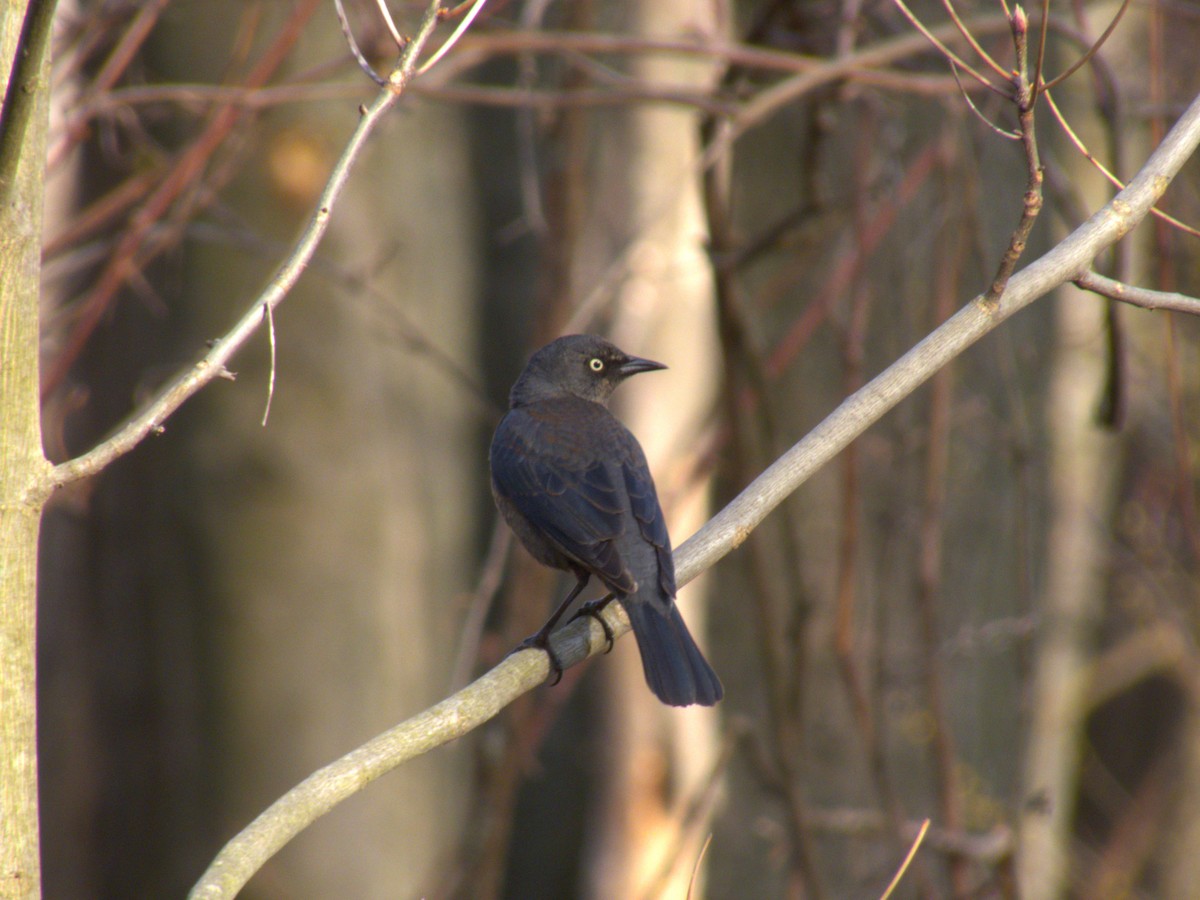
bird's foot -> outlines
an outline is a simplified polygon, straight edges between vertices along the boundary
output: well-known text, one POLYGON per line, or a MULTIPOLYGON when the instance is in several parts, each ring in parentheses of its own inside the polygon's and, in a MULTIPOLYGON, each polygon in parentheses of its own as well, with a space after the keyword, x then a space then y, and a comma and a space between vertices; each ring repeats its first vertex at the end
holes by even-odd
POLYGON ((540 649, 547 655, 550 668, 554 675, 554 679, 550 682, 551 686, 556 685, 561 681, 563 673, 563 665, 550 644, 550 634, 548 630, 544 629, 525 639, 512 650, 509 655, 528 649, 540 649))
POLYGON ((578 611, 572 617, 571 621, 585 616, 596 620, 603 630, 607 645, 605 653, 611 652, 615 643, 613 631, 601 614, 604 608, 615 598, 610 594, 602 598, 582 604, 578 611))

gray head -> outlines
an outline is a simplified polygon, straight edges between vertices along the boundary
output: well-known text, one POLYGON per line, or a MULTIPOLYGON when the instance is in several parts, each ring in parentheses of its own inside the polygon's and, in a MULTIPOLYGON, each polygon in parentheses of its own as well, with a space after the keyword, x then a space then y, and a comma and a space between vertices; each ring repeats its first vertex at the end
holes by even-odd
POLYGON ((568 396, 573 396, 605 405, 618 384, 630 376, 641 372, 664 369, 665 365, 651 360, 630 356, 602 338, 590 335, 568 335, 557 339, 535 352, 510 392, 510 406, 515 407, 538 400, 568 396))

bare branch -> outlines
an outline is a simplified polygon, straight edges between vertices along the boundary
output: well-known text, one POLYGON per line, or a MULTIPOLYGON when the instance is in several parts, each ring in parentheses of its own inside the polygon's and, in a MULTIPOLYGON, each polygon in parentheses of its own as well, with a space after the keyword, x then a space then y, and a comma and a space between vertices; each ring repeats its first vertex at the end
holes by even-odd
POLYGON ((1200 299, 1179 293, 1158 291, 1129 285, 1092 271, 1088 271, 1074 280, 1075 284, 1082 289, 1119 301, 1147 309, 1166 309, 1200 316, 1200 299))
MULTIPOLYGON (((956 54, 931 30, 923 24, 902 0, 893 1, 910 24, 950 62, 968 73, 982 85, 995 89, 995 85, 956 54)), ((956 15, 952 17, 959 34, 965 37, 974 49, 982 50, 973 37, 971 32, 956 15)), ((996 65, 989 55, 983 54, 984 59, 991 65, 996 65)))
MULTIPOLYGON (((345 12, 342 0, 335 0, 335 9, 343 35, 356 62, 363 72, 380 87, 385 87, 387 83, 374 69, 363 53, 355 38, 348 18, 345 12)), ((394 30, 389 13, 387 20, 394 30)), ((386 11, 386 5, 380 3, 381 7, 386 11)))
MULTIPOLYGON (((1058 107, 1051 94, 1043 90, 1048 105, 1056 119, 1076 149, 1114 185, 1120 190, 1126 186, 1094 156, 1072 128, 1058 107)), ((1183 222, 1158 209, 1151 209, 1151 214, 1185 233, 1200 238, 1200 229, 1190 226, 1183 222)))
POLYGON ((415 70, 418 55, 439 22, 440 0, 433 0, 424 17, 417 35, 406 45, 396 68, 389 77, 387 89, 382 90, 369 108, 362 108, 360 120, 332 172, 315 210, 289 257, 232 329, 215 343, 200 360, 176 376, 147 404, 100 444, 83 455, 55 466, 50 476, 50 486, 56 488, 97 473, 110 463, 134 448, 149 434, 161 432, 163 422, 189 398, 226 369, 226 364, 261 326, 265 318, 264 307, 272 311, 280 304, 300 278, 326 231, 331 213, 347 181, 353 165, 371 133, 403 93, 415 70))
MULTIPOLYGON (((153 239, 158 224, 166 214, 202 176, 218 150, 241 119, 243 111, 227 104, 216 111, 190 146, 175 159, 164 177, 134 214, 92 287, 78 303, 74 324, 59 351, 43 375, 42 396, 46 397, 62 383, 120 290, 134 280, 144 266, 168 247, 169 241, 153 239)), ((302 34, 304 26, 319 6, 318 0, 303 0, 297 3, 274 37, 260 54, 244 80, 244 86, 251 88, 261 87, 280 67, 302 34)))
MULTIPOLYGON (((547 654, 532 648, 509 656, 495 668, 452 696, 400 724, 309 776, 268 808, 223 848, 189 895, 190 900, 214 900, 233 897, 267 860, 312 822, 342 801, 401 763, 458 738, 494 717, 516 698, 544 682, 551 673, 547 654)), ((555 634, 553 644, 565 667, 574 664, 592 653, 603 653, 608 645, 601 626, 588 616, 575 621, 555 634)), ((630 630, 628 620, 615 602, 600 612, 616 637, 630 630)))
MULTIPOLYGON (((969 834, 940 827, 929 827, 924 842, 925 847, 948 856, 961 857, 990 866, 998 864, 1013 853, 1013 835, 1007 827, 997 826, 987 833, 969 834)), ((882 833, 890 825, 880 811, 849 808, 814 809, 812 815, 814 830, 825 835, 862 836, 882 833)), ((904 833, 914 842, 923 829, 923 823, 909 821, 904 824, 904 833)))
POLYGON ((888 900, 903 877, 924 840, 930 825, 930 821, 927 817, 922 823, 909 851, 881 897, 881 900, 888 900))
MULTIPOLYGON (((107 94, 125 72, 157 22, 169 0, 155 0, 142 6, 87 88, 81 102, 85 104, 91 100, 107 94)), ((80 141, 87 131, 84 121, 76 120, 71 123, 58 138, 47 154, 47 169, 55 169, 67 152, 80 141)))
POLYGON ((1073 63, 1061 74, 1039 88, 1039 93, 1050 90, 1063 82, 1094 57, 1115 30, 1130 5, 1131 0, 1123 0, 1122 4, 1104 32, 1100 36, 1085 52, 1082 56, 1073 63))
MULTIPOLYGON (((998 75, 1003 79, 1008 80, 1009 72, 994 60, 979 43, 970 30, 959 16, 951 0, 943 0, 943 5, 962 36, 981 59, 998 75)), ((951 65, 957 67, 953 59, 950 59, 951 65)))
MULTIPOLYGON (((1048 30, 1050 21, 1049 8, 1049 0, 1042 0, 1042 6, 1039 33, 1038 55, 1031 84, 1031 104, 1035 103, 1042 85, 1048 30)), ((1017 10, 1022 9, 1018 5, 1017 10)))
POLYGON ((474 4, 463 18, 454 31, 432 56, 417 69, 417 75, 426 73, 441 60, 444 56, 460 39, 472 22, 482 10, 487 0, 475 0, 474 4))
MULTIPOLYGON (((1093 259, 1143 219, 1200 143, 1200 100, 1198 96, 1126 188, 1049 252, 1012 277, 1002 298, 990 305, 981 294, 850 398, 778 459, 674 553, 679 583, 684 586, 745 541, 753 529, 791 493, 877 420, 973 344, 1012 316, 1055 288, 1088 272, 1093 259)), ((494 717, 513 700, 545 681, 551 671, 546 652, 528 650, 513 654, 460 692, 402 723, 314 773, 274 803, 223 848, 189 896, 195 900, 232 897, 267 860, 317 818, 377 778, 406 761, 461 736, 494 717)), ((566 668, 608 647, 601 626, 586 617, 573 621, 552 636, 553 651, 566 668)), ((601 613, 617 638, 629 630, 628 621, 618 604, 611 604, 601 613)))
POLYGON ((1028 21, 1022 7, 1017 5, 1011 20, 1018 67, 1013 77, 1014 99, 1017 106, 1020 138, 1025 152, 1028 176, 1019 223, 1011 236, 1009 246, 1002 258, 995 276, 985 295, 985 304, 995 304, 1002 295, 1015 268, 1026 248, 1029 236, 1043 205, 1043 187, 1044 175, 1037 145, 1034 114, 1037 82, 1028 79, 1028 21))
MULTIPOLYGON (((864 69, 879 68, 926 51, 928 39, 923 34, 903 36, 880 42, 866 49, 817 65, 810 70, 787 79, 759 93, 730 122, 706 148, 702 163, 705 167, 713 165, 742 135, 761 124, 782 107, 823 86, 852 76, 864 69)), ((967 21, 976 33, 995 31, 1008 28, 1008 20, 995 15, 967 21)), ((958 36, 958 32, 951 23, 927 32, 939 45, 958 36)), ((983 83, 991 90, 997 89, 984 79, 983 83)))
POLYGON ((268 335, 270 355, 269 377, 267 397, 261 424, 266 428, 273 399, 276 379, 277 359, 277 347, 273 311, 271 305, 263 303, 263 313, 268 325, 268 335))
POLYGON ((396 26, 386 2, 386 0, 377 0, 377 6, 389 32, 398 48, 403 48, 408 40, 401 35, 396 26))
POLYGON ((1093 259, 1132 229, 1147 213, 1200 143, 1200 99, 1198 95, 1129 185, 1059 244, 1012 277, 1003 296, 993 308, 987 310, 981 294, 863 388, 851 396, 676 551, 677 569, 682 584, 691 579, 742 543, 754 527, 786 497, 833 456, 946 364, 1006 319, 1055 288, 1089 271, 1093 259))
POLYGON ((1021 137, 1019 133, 1005 130, 990 121, 978 108, 969 95, 958 74, 958 67, 951 60, 951 70, 962 97, 970 109, 981 122, 1000 137, 1011 140, 1017 140, 1021 137))

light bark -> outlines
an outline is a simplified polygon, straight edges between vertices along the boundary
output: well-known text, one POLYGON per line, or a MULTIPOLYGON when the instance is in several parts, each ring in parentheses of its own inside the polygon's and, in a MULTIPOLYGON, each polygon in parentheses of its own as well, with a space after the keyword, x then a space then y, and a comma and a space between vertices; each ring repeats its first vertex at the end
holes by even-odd
POLYGON ((36 727, 36 581, 38 534, 42 506, 48 495, 48 464, 41 450, 38 368, 38 317, 42 215, 49 86, 49 26, 54 4, 7 2, 0 14, 0 96, 6 97, 0 147, 0 897, 40 897, 36 727))

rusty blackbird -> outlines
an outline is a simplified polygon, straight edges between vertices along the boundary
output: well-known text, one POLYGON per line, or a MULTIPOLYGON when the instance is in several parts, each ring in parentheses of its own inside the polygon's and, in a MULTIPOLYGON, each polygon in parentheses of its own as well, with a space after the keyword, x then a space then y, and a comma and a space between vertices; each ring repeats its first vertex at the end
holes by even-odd
POLYGON ((671 544, 650 471, 638 441, 605 406, 617 385, 633 374, 666 368, 663 364, 627 355, 609 342, 591 335, 573 335, 560 338, 535 352, 510 392, 510 409, 496 429, 490 452, 493 495, 504 518, 531 555, 543 564, 573 573, 578 582, 542 630, 525 643, 548 650, 548 633, 595 574, 624 608, 632 625, 649 687, 664 703, 677 706, 715 704, 723 695, 722 685, 690 635, 674 601, 676 586, 671 544))

